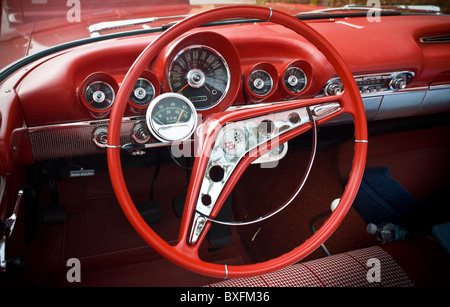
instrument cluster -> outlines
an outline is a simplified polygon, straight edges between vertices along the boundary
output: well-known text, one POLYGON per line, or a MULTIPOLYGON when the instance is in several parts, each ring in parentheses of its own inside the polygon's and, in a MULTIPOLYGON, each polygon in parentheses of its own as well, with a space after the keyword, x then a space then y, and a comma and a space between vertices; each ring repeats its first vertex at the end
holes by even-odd
MULTIPOLYGON (((112 108, 115 101, 115 97, 119 88, 119 84, 116 78, 111 74, 104 72, 96 72, 86 78, 80 88, 79 97, 82 104, 85 108, 93 117, 98 118, 106 116, 112 108)), ((158 78, 154 73, 149 70, 144 70, 140 77, 135 84, 129 98, 128 102, 130 109, 137 113, 143 110, 146 110, 153 99, 161 93, 161 86, 158 78)))
MULTIPOLYGON (((198 32, 186 35, 164 49, 140 76, 136 82, 128 100, 127 113, 142 117, 149 130, 143 141, 149 140, 147 135, 151 133, 156 141, 167 142, 182 140, 191 137, 197 123, 197 113, 204 116, 225 110, 232 105, 263 102, 275 102, 292 99, 303 95, 308 87, 312 72, 311 67, 307 61, 292 59, 283 63, 258 62, 248 65, 244 65, 234 44, 220 34, 213 32, 198 32)), ((119 76, 105 72, 96 72, 85 78, 78 91, 80 100, 85 110, 98 119, 106 118, 113 106, 123 76, 119 76)))
POLYGON ((266 62, 262 62, 255 65, 250 68, 247 74, 245 87, 247 96, 250 102, 259 102, 265 100, 269 100, 272 96, 275 102, 278 99, 288 99, 295 98, 304 94, 308 86, 308 80, 311 74, 311 67, 307 62, 299 60, 295 60, 286 65, 277 67, 273 64, 266 62))

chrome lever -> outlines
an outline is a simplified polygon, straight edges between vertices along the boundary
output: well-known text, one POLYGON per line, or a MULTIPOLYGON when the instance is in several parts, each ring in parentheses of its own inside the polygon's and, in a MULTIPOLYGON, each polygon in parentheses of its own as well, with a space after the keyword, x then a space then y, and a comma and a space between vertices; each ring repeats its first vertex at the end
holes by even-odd
POLYGON ((4 230, 2 236, 0 240, 0 271, 5 271, 6 269, 6 261, 5 257, 6 243, 7 239, 11 236, 17 219, 19 208, 23 194, 23 190, 19 190, 16 201, 14 209, 12 215, 3 222, 4 226, 4 230))

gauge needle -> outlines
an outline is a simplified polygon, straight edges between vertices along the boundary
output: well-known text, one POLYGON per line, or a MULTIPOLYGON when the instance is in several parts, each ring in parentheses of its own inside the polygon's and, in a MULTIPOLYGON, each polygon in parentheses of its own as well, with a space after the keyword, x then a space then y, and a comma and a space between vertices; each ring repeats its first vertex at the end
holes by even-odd
POLYGON ((184 110, 182 110, 178 118, 176 123, 178 123, 181 118, 182 114, 183 116, 184 110))
POLYGON ((188 82, 187 84, 182 87, 177 93, 179 93, 183 91, 189 84, 188 82))

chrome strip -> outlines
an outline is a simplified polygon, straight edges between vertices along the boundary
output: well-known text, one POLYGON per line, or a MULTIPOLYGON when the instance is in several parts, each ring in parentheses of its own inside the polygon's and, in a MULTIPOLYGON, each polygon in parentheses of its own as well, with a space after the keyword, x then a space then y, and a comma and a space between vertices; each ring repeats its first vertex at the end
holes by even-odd
POLYGON ((361 26, 360 26, 352 24, 342 21, 335 21, 335 23, 345 25, 349 27, 350 27, 358 29, 362 29, 365 27, 361 26))
POLYGON ((441 36, 436 36, 426 37, 420 38, 420 42, 423 43, 433 43, 431 44, 440 43, 449 43, 450 41, 450 35, 439 35, 441 36))
POLYGON ((225 270, 225 274, 224 279, 227 279, 228 275, 228 269, 226 263, 224 266, 225 270))
POLYGON ((9 231, 9 237, 12 233, 17 219, 19 209, 23 194, 23 190, 19 190, 16 200, 15 206, 12 214, 7 220, 10 228, 9 231))
POLYGON ((269 17, 267 18, 266 22, 269 22, 272 16, 273 12, 273 11, 272 7, 268 8, 270 9, 269 17))
POLYGON ((430 84, 429 89, 432 90, 446 89, 450 88, 450 84, 439 84, 437 85, 431 85, 430 84))
POLYGON ((364 98, 376 96, 382 96, 395 95, 407 92, 420 91, 427 90, 430 88, 427 86, 419 86, 421 87, 403 88, 405 89, 395 90, 391 90, 375 92, 365 93, 361 93, 361 96, 364 98))
POLYGON ((112 149, 117 148, 122 148, 122 145, 109 145, 107 144, 103 146, 106 148, 114 148, 112 149))
MULTIPOLYGON (((84 126, 95 127, 99 125, 104 125, 109 124, 110 119, 104 119, 100 120, 82 121, 77 122, 65 123, 53 124, 41 126, 28 127, 28 131, 30 132, 34 132, 44 130, 51 130, 63 128, 76 127, 84 126)), ((133 122, 140 120, 145 120, 145 116, 143 114, 142 116, 124 117, 123 116, 122 122, 133 122)))
POLYGON ((93 37, 99 36, 101 31, 110 30, 120 28, 128 27, 142 24, 151 23, 159 20, 168 19, 172 19, 185 18, 191 15, 175 15, 173 16, 154 17, 146 18, 134 19, 126 20, 110 21, 97 23, 89 26, 87 28, 92 38, 93 37))

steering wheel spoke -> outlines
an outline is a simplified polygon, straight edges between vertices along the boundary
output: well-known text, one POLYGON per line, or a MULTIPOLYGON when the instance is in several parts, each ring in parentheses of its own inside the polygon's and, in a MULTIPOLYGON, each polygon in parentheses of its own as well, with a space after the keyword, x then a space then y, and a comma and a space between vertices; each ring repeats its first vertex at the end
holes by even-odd
MULTIPOLYGON (((316 121, 331 115, 342 109, 338 102, 330 102, 327 102, 306 107, 294 108, 282 111, 276 112, 277 106, 271 106, 272 113, 260 116, 225 123, 216 134, 206 134, 216 139, 214 141, 204 140, 205 144, 213 143, 211 151, 207 154, 204 145, 201 152, 207 156, 206 167, 199 172, 203 174, 198 191, 194 191, 188 196, 196 198, 192 223, 187 240, 190 244, 196 244, 205 227, 208 222, 213 222, 230 225, 245 225, 261 221, 264 217, 255 220, 234 222, 214 220, 229 193, 248 165, 262 156, 267 155, 283 146, 287 146, 287 140, 304 132, 315 126, 316 121), (240 168, 236 169, 240 163, 240 168)), ((240 118, 240 110, 232 112, 234 117, 240 118)), ((216 118, 212 120, 219 125, 221 121, 216 118)), ((230 114, 227 114, 226 118, 230 118, 230 114)))

